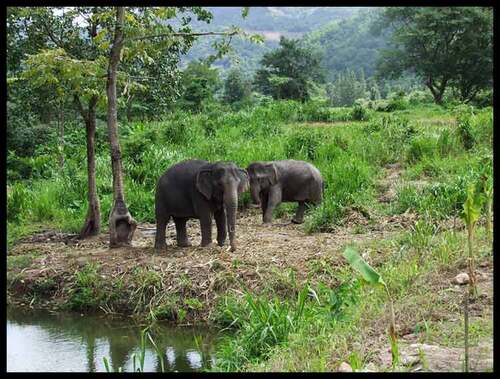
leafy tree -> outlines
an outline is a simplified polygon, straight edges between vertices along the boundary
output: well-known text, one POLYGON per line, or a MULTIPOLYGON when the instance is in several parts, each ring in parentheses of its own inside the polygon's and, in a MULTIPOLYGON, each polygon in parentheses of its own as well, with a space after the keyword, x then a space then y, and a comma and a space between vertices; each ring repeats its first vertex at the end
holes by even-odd
POLYGON ((180 100, 183 107, 195 111, 201 111, 203 102, 209 102, 213 100, 214 93, 219 89, 220 83, 217 69, 211 68, 206 62, 196 61, 191 61, 182 74, 181 84, 183 88, 183 93, 180 100))
POLYGON ((311 81, 323 81, 324 75, 320 65, 321 57, 317 51, 313 51, 310 47, 301 46, 301 43, 297 40, 286 39, 285 37, 281 37, 280 42, 280 47, 273 51, 264 55, 261 61, 263 68, 257 70, 254 81, 256 85, 264 94, 273 96, 276 99, 295 99, 303 101, 307 100, 310 96, 311 81))
POLYGON ((383 51, 379 65, 379 74, 389 77, 399 77, 403 72, 413 71, 420 77, 431 92, 437 104, 441 104, 445 90, 451 85, 458 87, 463 101, 472 100, 478 90, 490 84, 492 79, 492 9, 483 7, 391 7, 384 10, 378 22, 379 26, 393 28, 392 41, 392 49, 383 51))
MULTIPOLYGON (((35 57, 28 64, 29 68, 42 73, 41 83, 48 83, 61 90, 61 97, 66 90, 66 97, 72 98, 85 121, 92 119, 95 126, 95 108, 100 99, 103 99, 104 78, 107 78, 106 87, 108 132, 111 151, 114 201, 110 217, 110 246, 117 246, 130 243, 135 227, 135 222, 128 211, 124 199, 120 148, 118 139, 117 94, 117 84, 130 88, 142 89, 140 83, 130 80, 131 76, 126 72, 118 70, 120 61, 128 63, 132 62, 130 66, 152 65, 164 50, 179 54, 186 52, 197 37, 208 35, 220 35, 228 37, 237 34, 237 30, 218 32, 193 32, 190 27, 191 17, 180 17, 180 24, 176 31, 166 20, 175 18, 188 10, 200 20, 210 22, 211 13, 200 7, 163 7, 129 8, 91 7, 45 8, 24 8, 20 11, 12 12, 12 26, 10 30, 16 32, 17 36, 12 37, 13 42, 16 38, 34 35, 42 41, 28 45, 46 49, 37 53, 42 59, 40 65, 35 57)), ((217 53, 214 57, 227 51, 227 40, 217 43, 217 53)), ((18 68, 14 58, 10 64, 14 69, 18 68)), ((88 161, 89 176, 93 166, 88 161)))
POLYGON ((337 74, 337 77, 334 83, 327 87, 327 91, 330 101, 333 106, 351 106, 356 99, 367 97, 366 84, 363 71, 360 72, 359 79, 353 70, 346 70, 345 72, 337 74))
POLYGON ((240 70, 236 69, 230 70, 226 79, 224 83, 224 101, 230 104, 243 101, 251 96, 251 83, 244 78, 243 74, 240 70))

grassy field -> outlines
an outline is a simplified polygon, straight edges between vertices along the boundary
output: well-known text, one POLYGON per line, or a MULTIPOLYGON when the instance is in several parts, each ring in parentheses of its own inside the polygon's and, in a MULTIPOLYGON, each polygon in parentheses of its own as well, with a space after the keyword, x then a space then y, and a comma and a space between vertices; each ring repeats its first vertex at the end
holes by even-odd
MULTIPOLYGON (((341 255, 345 246, 354 246, 384 278, 394 298, 396 321, 402 351, 415 342, 452 349, 463 346, 462 288, 450 282, 460 272, 466 271, 467 234, 460 216, 468 184, 480 185, 482 176, 492 177, 493 109, 462 106, 444 108, 428 104, 414 104, 392 112, 380 112, 366 108, 334 108, 291 102, 274 102, 253 109, 231 112, 216 108, 198 115, 179 112, 160 122, 123 124, 121 130, 126 197, 132 215, 141 223, 142 231, 130 249, 107 250, 105 235, 75 245, 70 236, 81 227, 86 210, 86 179, 83 129, 76 126, 67 132, 64 168, 58 169, 56 146, 43 147, 32 161, 34 180, 8 182, 8 301, 76 310, 127 314, 150 320, 168 319, 179 324, 206 321, 234 330, 233 336, 221 345, 214 370, 285 371, 335 371, 343 361, 357 371, 373 364, 376 370, 390 370, 386 363, 388 311, 384 292, 365 285, 341 255), (236 253, 196 247, 183 249, 170 246, 165 256, 153 256, 153 239, 146 232, 154 227, 154 188, 158 177, 173 163, 189 158, 234 161, 243 168, 254 160, 301 159, 315 163, 326 181, 323 205, 307 211, 305 225, 288 224, 297 204, 283 204, 276 211, 276 223, 270 228, 262 228, 258 212, 247 209, 249 193, 242 195, 237 227, 241 247, 236 253), (43 234, 33 235, 35 231, 58 230, 43 234)), ((483 213, 476 229, 474 244, 478 263, 480 296, 472 307, 470 340, 472 346, 492 337, 492 241, 485 231, 485 218, 483 213)), ((103 216, 108 214, 112 200, 111 175, 104 125, 98 125, 97 182, 103 216)), ((199 227, 195 221, 187 226, 194 245, 199 241, 199 227)), ((423 352, 418 361, 436 371, 433 361, 423 352)), ((172 229, 166 236, 173 241, 172 229)))

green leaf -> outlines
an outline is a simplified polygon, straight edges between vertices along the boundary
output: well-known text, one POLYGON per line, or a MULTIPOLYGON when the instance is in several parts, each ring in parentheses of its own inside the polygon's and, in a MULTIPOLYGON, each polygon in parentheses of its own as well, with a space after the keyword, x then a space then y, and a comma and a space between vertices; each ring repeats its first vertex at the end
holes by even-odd
POLYGON ((352 267, 361 273, 362 277, 368 282, 375 285, 377 284, 386 285, 382 278, 368 263, 364 261, 355 249, 351 247, 347 247, 343 254, 344 256, 352 267))

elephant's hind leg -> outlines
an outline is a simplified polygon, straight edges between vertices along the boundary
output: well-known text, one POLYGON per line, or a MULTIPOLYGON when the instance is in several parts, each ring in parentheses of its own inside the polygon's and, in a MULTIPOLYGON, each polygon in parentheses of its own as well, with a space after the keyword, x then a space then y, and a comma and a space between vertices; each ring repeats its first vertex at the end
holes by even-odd
POLYGON ((292 222, 298 224, 302 224, 305 210, 305 202, 303 201, 299 201, 298 204, 299 204, 294 217, 292 218, 292 222))
POLYGON ((191 246, 191 244, 188 239, 187 236, 186 224, 188 219, 186 218, 180 218, 174 217, 174 221, 176 229, 176 235, 177 243, 178 247, 187 247, 191 246))

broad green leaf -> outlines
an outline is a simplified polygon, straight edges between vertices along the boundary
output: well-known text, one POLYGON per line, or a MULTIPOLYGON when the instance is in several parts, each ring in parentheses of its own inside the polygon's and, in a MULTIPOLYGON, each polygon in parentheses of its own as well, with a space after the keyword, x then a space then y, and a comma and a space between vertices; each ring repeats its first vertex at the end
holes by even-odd
POLYGON ((467 191, 467 196, 466 200, 463 205, 463 209, 462 216, 463 219, 467 225, 473 225, 479 218, 483 199, 480 195, 475 189, 475 187, 473 184, 469 184, 467 191))
POLYGON ((351 247, 347 247, 343 254, 344 256, 352 267, 361 273, 362 277, 368 282, 372 284, 381 284, 385 286, 385 283, 380 275, 366 262, 362 258, 355 249, 351 247))

